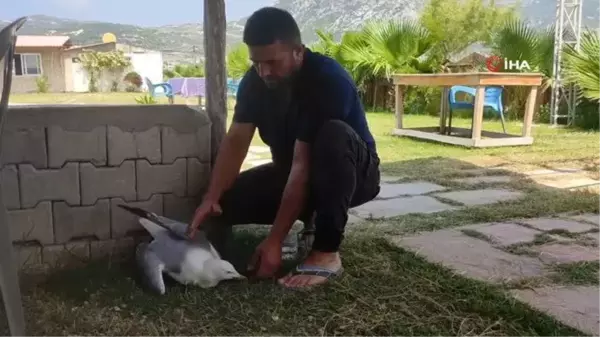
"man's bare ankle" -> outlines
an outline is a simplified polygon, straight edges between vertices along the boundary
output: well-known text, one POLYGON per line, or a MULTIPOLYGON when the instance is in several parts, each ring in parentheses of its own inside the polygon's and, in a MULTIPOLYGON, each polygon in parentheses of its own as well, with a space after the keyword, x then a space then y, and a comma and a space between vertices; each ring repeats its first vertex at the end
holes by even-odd
POLYGON ((317 260, 327 262, 336 262, 341 260, 340 257, 339 252, 325 252, 316 250, 312 250, 309 255, 307 259, 313 260, 317 260))

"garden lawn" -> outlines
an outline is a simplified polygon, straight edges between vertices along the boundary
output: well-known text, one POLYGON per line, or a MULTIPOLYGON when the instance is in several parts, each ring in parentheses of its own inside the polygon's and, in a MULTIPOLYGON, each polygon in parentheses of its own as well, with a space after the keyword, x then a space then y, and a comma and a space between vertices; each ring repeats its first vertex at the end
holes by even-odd
MULTIPOLYGON (((465 278, 392 245, 386 240, 391 235, 401 235, 411 232, 451 227, 478 222, 556 214, 570 211, 598 213, 598 195, 584 192, 571 192, 541 186, 511 171, 516 180, 496 186, 524 191, 526 196, 517 202, 505 202, 431 214, 408 214, 388 220, 368 221, 350 226, 342 251, 346 272, 343 278, 308 293, 281 289, 272 280, 255 283, 229 282, 208 290, 181 286, 170 282, 165 297, 152 296, 140 288, 131 261, 100 261, 75 270, 59 272, 44 282, 24 285, 24 299, 29 325, 28 334, 63 335, 296 335, 582 335, 579 331, 566 327, 553 319, 505 295, 505 286, 494 286, 465 278)), ((368 113, 369 124, 376 138, 384 175, 397 175, 403 180, 426 180, 454 188, 471 189, 482 187, 457 184, 453 179, 465 175, 464 170, 500 162, 514 165, 552 167, 558 165, 583 167, 591 175, 598 171, 598 133, 579 132, 540 125, 533 128, 534 145, 510 148, 470 149, 390 136, 395 121, 391 113, 368 113)), ((239 228, 236 237, 239 249, 236 264, 242 266, 267 230, 248 231, 239 228)), ((585 266, 575 266, 562 270, 563 283, 588 283, 595 271, 585 266)), ((439 120, 426 116, 406 116, 406 127, 436 125, 439 120)), ((501 130, 500 122, 484 121, 484 129, 501 130)), ((520 132, 519 122, 508 122, 509 132, 520 132)), ((454 119, 455 126, 470 126, 470 119, 454 119)), ((254 145, 263 144, 256 135, 254 145)))
MULTIPOLYGON (((549 317, 505 296, 500 288, 467 279, 391 245, 382 238, 350 235, 343 249, 346 272, 345 276, 337 281, 308 293, 283 289, 270 281, 254 283, 230 282, 208 290, 186 287, 169 282, 168 293, 162 298, 142 292, 130 263, 110 264, 104 261, 91 264, 81 269, 62 272, 43 283, 26 290, 25 303, 29 326, 28 334, 42 335, 325 335, 582 335, 577 331, 566 327, 549 317)), ((247 256, 260 238, 240 231, 237 236, 240 252, 247 256)))

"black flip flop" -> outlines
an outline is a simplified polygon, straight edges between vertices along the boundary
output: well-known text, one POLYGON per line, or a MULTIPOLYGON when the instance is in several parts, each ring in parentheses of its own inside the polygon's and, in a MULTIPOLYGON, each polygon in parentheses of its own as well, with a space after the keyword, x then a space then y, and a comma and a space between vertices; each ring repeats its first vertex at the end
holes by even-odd
POLYGON ((291 276, 301 275, 318 276, 326 278, 326 282, 302 287, 289 287, 284 285, 280 285, 286 289, 301 290, 310 289, 316 286, 319 286, 323 284, 334 278, 340 277, 343 273, 344 269, 345 268, 341 267, 337 270, 333 270, 321 267, 315 266, 299 265, 291 272, 291 276))

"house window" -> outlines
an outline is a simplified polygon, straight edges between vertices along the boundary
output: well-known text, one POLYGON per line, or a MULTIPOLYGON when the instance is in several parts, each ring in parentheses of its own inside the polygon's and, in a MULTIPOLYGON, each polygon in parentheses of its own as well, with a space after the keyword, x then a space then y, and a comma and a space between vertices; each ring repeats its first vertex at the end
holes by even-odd
POLYGON ((33 75, 42 75, 41 54, 27 54, 14 54, 14 73, 16 76, 33 75))

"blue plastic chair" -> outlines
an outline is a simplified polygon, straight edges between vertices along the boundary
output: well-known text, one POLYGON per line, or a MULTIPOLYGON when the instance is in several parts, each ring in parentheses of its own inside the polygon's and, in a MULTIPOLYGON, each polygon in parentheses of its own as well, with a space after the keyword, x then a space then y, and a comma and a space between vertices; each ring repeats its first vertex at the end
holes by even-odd
POLYGON ((164 82, 162 83, 153 84, 150 80, 149 78, 145 77, 145 81, 148 88, 148 91, 152 97, 159 97, 164 96, 168 97, 170 103, 172 103, 173 99, 173 91, 172 86, 168 83, 164 82), (163 88, 163 92, 157 92, 156 89, 159 88, 163 88))
MULTIPOLYGON (((491 108, 500 116, 504 133, 506 134, 505 123, 503 112, 502 96, 503 92, 503 87, 499 86, 490 86, 485 88, 484 104, 484 108, 487 107, 491 108)), ((450 114, 449 117, 449 130, 451 130, 452 120, 452 113, 453 109, 474 109, 474 103, 456 100, 456 93, 466 93, 474 97, 476 94, 476 88, 465 86, 452 86, 449 91, 448 97, 450 114)))
POLYGON ((237 97, 237 93, 239 86, 239 82, 234 79, 230 78, 228 78, 227 83, 227 95, 231 97, 237 97))

